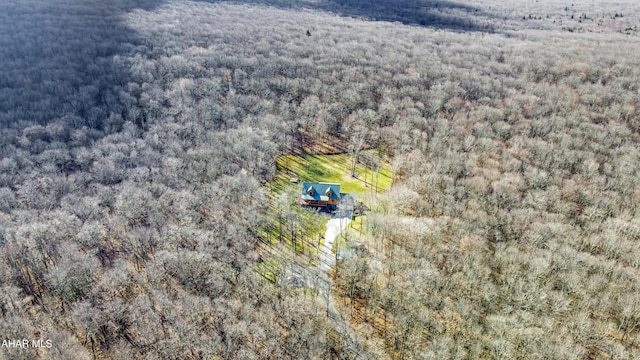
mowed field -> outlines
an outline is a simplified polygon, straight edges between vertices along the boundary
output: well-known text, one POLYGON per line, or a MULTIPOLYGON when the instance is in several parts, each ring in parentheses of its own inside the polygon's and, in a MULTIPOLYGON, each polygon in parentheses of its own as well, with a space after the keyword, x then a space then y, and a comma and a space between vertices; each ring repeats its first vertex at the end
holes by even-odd
POLYGON ((392 183, 392 171, 390 163, 386 162, 373 169, 359 162, 355 167, 355 177, 352 173, 353 156, 348 154, 328 155, 320 155, 309 154, 305 155, 286 155, 279 157, 277 161, 278 171, 273 185, 276 190, 290 183, 291 178, 296 178, 300 181, 340 183, 342 193, 363 193, 368 191, 379 192, 388 190, 392 183))

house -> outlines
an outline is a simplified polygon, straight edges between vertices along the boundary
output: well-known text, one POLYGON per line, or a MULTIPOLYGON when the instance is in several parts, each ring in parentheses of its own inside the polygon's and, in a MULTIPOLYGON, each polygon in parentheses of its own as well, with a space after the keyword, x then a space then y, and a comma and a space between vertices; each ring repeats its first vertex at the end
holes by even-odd
POLYGON ((301 205, 305 206, 324 207, 333 210, 335 210, 341 196, 340 189, 340 184, 332 183, 303 182, 301 197, 301 205))

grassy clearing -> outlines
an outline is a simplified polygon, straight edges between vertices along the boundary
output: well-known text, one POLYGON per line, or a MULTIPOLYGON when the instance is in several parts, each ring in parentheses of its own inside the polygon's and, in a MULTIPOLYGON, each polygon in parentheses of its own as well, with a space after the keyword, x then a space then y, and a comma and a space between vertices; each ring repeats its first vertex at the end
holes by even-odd
MULTIPOLYGON (((279 157, 277 163, 278 169, 276 177, 272 184, 273 190, 277 192, 288 185, 292 177, 296 177, 303 181, 341 183, 341 193, 363 193, 368 191, 383 192, 390 188, 392 181, 392 173, 390 164, 386 163, 377 171, 373 171, 360 163, 356 164, 355 172, 357 177, 351 177, 352 157, 346 153, 336 155, 287 155, 279 157)), ((375 149, 363 153, 364 156, 369 152, 374 153, 375 149)))
MULTIPOLYGON (((273 182, 266 184, 269 189, 269 214, 260 233, 265 243, 278 252, 278 257, 284 257, 311 265, 317 259, 315 255, 322 246, 328 215, 301 208, 295 201, 300 191, 301 184, 290 183, 291 178, 297 178, 301 181, 309 181, 341 183, 341 192, 355 194, 357 199, 366 202, 373 194, 383 192, 390 188, 392 181, 391 167, 387 162, 377 171, 373 171, 362 164, 357 164, 355 170, 357 177, 351 177, 352 157, 346 153, 337 155, 287 155, 277 158, 277 172, 273 182)), ((346 246, 345 239, 352 240, 361 235, 363 230, 363 217, 356 217, 347 232, 338 238, 334 245, 335 249, 346 246)), ((268 255, 258 269, 266 277, 275 280, 273 265, 280 262, 268 255)), ((362 153, 363 157, 374 154, 374 149, 362 153)))

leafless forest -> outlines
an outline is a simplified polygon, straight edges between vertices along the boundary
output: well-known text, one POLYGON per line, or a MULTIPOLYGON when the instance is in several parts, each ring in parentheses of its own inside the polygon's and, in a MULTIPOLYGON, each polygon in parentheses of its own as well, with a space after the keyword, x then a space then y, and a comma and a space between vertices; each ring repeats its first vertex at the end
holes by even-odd
POLYGON ((354 359, 313 294, 273 284, 255 269, 261 258, 259 228, 269 218, 267 182, 274 178, 277 155, 311 150, 326 140, 349 147, 351 142, 365 139, 367 147, 384 149, 393 166, 394 186, 372 203, 363 236, 368 252, 341 263, 331 285, 366 359, 640 359, 640 97, 640 4, 634 1, 570 1, 344 0, 162 1, 0 0, 0 339, 52 339, 51 349, 0 348, 0 359, 354 359))

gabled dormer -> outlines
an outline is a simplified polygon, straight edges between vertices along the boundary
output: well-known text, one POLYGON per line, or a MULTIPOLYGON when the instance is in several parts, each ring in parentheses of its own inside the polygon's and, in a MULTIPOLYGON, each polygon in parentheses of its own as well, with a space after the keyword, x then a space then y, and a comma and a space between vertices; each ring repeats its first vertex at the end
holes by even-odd
POLYGON ((333 183, 311 182, 303 182, 300 199, 302 204, 306 206, 311 206, 335 208, 339 201, 340 197, 340 184, 333 183))

